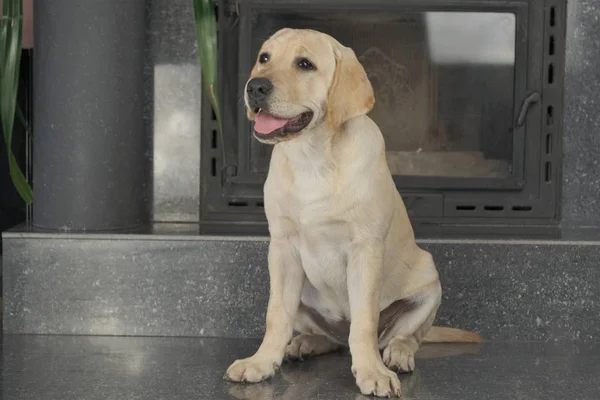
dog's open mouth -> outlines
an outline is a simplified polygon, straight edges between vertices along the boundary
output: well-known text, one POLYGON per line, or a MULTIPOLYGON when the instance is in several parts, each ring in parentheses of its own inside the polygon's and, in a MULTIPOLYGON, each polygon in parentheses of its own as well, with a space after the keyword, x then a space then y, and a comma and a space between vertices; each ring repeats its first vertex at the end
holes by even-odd
POLYGON ((282 118, 268 113, 262 110, 258 109, 254 111, 257 113, 254 122, 254 130, 257 137, 261 139, 268 139, 278 137, 284 137, 289 134, 294 134, 299 132, 302 130, 311 122, 313 115, 312 111, 302 113, 292 118, 282 118))

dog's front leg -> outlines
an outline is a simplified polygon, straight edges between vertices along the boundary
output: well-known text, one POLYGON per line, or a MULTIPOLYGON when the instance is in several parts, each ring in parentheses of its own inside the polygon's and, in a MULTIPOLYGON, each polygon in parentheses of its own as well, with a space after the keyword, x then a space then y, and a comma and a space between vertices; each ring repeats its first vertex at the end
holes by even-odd
POLYGON ((383 267, 383 256, 384 248, 383 243, 377 240, 365 240, 352 244, 349 256, 347 274, 351 319, 349 342, 350 350, 352 357, 352 371, 356 379, 357 384, 363 394, 385 397, 400 396, 400 383, 397 375, 388 369, 384 364, 379 353, 378 340, 379 306, 383 267))
POLYGON ((299 304, 305 276, 298 254, 289 239, 272 239, 270 243, 268 259, 270 282, 270 296, 268 304, 266 319, 266 331, 262 343, 256 353, 248 358, 235 361, 228 369, 224 377, 225 379, 237 382, 259 382, 272 377, 281 364, 285 349, 292 337, 294 323, 299 304))

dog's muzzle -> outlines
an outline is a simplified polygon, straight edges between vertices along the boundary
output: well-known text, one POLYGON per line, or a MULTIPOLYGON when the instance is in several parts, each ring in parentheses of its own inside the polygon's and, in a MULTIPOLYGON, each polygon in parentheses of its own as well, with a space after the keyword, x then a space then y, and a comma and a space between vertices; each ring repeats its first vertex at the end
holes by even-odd
POLYGON ((269 79, 265 78, 253 78, 247 83, 246 88, 247 97, 250 109, 267 109, 267 100, 269 96, 273 90, 273 84, 269 79))

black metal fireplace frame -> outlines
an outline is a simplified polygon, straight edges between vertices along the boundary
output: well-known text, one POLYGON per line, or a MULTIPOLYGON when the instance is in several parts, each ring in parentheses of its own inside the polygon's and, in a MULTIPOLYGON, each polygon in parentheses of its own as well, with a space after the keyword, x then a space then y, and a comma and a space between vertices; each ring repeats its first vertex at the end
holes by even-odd
MULTIPOLYGON (((427 232, 433 231, 493 233, 508 230, 543 232, 556 226, 559 220, 562 152, 562 109, 565 48, 566 0, 377 0, 365 5, 365 0, 321 0, 318 6, 310 6, 311 10, 331 10, 342 6, 344 10, 391 11, 432 11, 513 12, 516 16, 517 37, 515 61, 513 169, 514 173, 509 179, 394 176, 416 230, 427 232)), ((307 2, 299 0, 221 0, 218 4, 219 28, 220 88, 224 120, 225 143, 220 143, 213 111, 207 100, 203 102, 201 144, 201 224, 203 232, 222 233, 262 234, 267 232, 261 189, 266 175, 251 172, 248 166, 251 132, 240 98, 247 75, 255 58, 249 43, 249 17, 253 9, 307 9, 307 2), (225 144, 226 160, 221 156, 225 144)))

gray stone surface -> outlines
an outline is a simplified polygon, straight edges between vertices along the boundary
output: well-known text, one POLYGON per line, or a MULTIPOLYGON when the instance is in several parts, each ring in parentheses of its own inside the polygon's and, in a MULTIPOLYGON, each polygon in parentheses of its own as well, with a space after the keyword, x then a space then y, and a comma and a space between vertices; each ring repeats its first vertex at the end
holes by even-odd
POLYGON ((553 245, 540 243, 524 244, 511 242, 491 244, 430 244, 425 246, 435 255, 444 290, 443 301, 438 315, 437 324, 472 328, 483 332, 486 338, 508 340, 562 340, 599 339, 600 324, 595 323, 597 313, 600 312, 600 269, 597 264, 600 254, 600 245, 553 245))
MULTIPOLYGON (((266 262, 267 242, 265 238, 216 238, 188 235, 86 235, 44 234, 12 232, 4 235, 4 276, 5 332, 12 333, 257 337, 262 334, 266 307, 268 278, 266 262)), ((452 240, 446 239, 420 241, 422 245, 433 253, 439 269, 444 290, 444 300, 437 323, 477 330, 490 340, 598 340, 600 305, 600 240, 579 241, 452 240)))
MULTIPOLYGON (((259 342, 252 340, 238 340, 187 338, 134 338, 100 337, 4 336, 1 349, 3 365, 2 395, 4 399, 17 400, 205 400, 234 399, 257 400, 315 400, 370 399, 359 394, 350 371, 351 360, 346 352, 322 356, 299 363, 286 363, 279 374, 268 382, 256 385, 225 383, 221 378, 229 363, 235 359, 249 355, 257 348, 259 342)), ((412 374, 400 375, 404 399, 435 400, 457 400, 551 399, 596 400, 600 397, 600 387, 597 380, 600 369, 600 346, 596 343, 579 343, 565 344, 541 343, 489 343, 482 346, 464 345, 427 345, 417 354, 416 371, 412 374)))
POLYGON ((195 23, 193 13, 193 3, 188 0, 146 0, 147 8, 147 54, 145 70, 154 84, 146 86, 145 101, 146 99, 145 118, 151 123, 153 135, 153 221, 199 221, 200 165, 200 115, 202 91, 199 61, 197 52, 195 23))
POLYGON ((264 262, 266 242, 252 240, 225 242, 213 240, 158 240, 152 237, 148 241, 128 238, 101 240, 70 239, 14 240, 4 237, 4 263, 5 332, 22 333, 58 333, 114 335, 253 336, 260 334, 266 302, 266 270, 264 262))
POLYGON ((596 0, 569 0, 568 5, 567 42, 565 88, 563 191, 562 224, 566 226, 600 226, 600 165, 598 152, 600 148, 600 67, 600 42, 597 35, 600 30, 600 3, 596 0))

